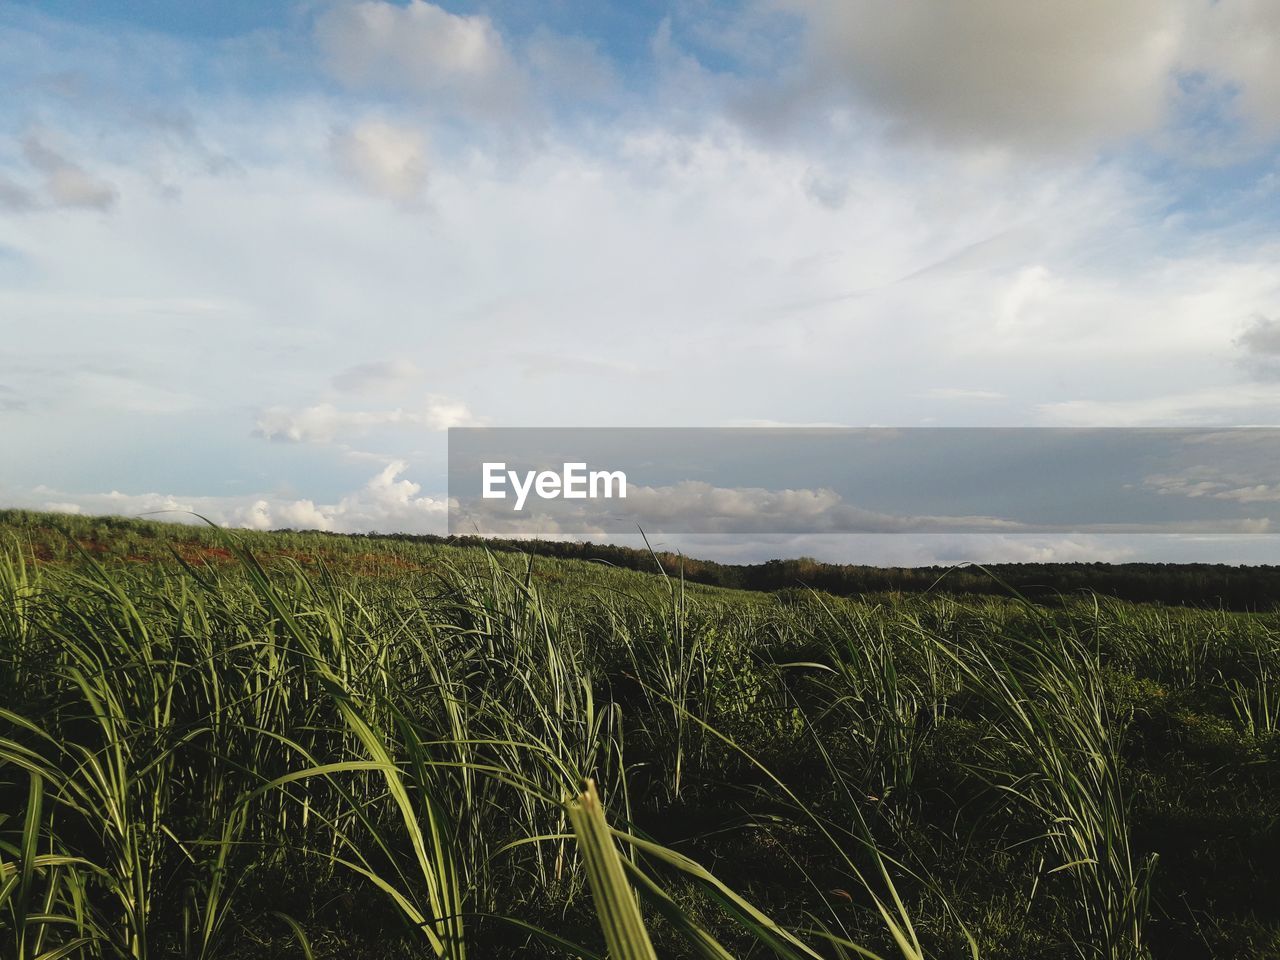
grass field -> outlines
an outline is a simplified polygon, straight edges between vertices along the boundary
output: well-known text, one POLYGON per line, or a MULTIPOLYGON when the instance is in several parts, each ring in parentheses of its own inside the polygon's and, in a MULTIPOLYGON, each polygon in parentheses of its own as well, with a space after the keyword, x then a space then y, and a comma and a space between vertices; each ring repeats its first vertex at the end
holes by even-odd
POLYGON ((1081 593, 1049 601, 933 594, 836 597, 803 589, 748 593, 682 583, 677 569, 651 573, 477 549, 298 534, 231 534, 209 528, 0 512, 0 956, 17 958, 520 957, 890 957, 1280 957, 1280 615, 1132 604, 1081 593))

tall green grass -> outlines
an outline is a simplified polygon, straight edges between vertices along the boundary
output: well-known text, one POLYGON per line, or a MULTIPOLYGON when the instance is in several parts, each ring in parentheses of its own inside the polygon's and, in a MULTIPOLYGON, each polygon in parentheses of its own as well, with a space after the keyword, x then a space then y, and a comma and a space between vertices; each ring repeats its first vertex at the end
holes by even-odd
POLYGON ((1213 677, 1242 734, 1262 743, 1275 732, 1276 631, 1266 622, 1084 603, 1052 615, 1011 602, 848 601, 802 593, 780 599, 690 588, 679 579, 501 558, 474 551, 433 551, 429 568, 372 576, 281 558, 268 563, 228 538, 229 562, 122 565, 82 555, 72 563, 34 564, 24 544, 0 553, 0 956, 19 958, 329 956, 362 949, 416 956, 744 957, 1017 956, 1014 938, 1035 932, 1086 957, 1147 957, 1154 863, 1135 836, 1126 740, 1136 712, 1112 687, 1117 668, 1172 689, 1200 690, 1213 677), (975 868, 998 888, 997 863, 1017 870, 1023 930, 988 928, 973 898, 975 868), (1248 648, 1256 667, 1241 669, 1236 652, 1248 648))

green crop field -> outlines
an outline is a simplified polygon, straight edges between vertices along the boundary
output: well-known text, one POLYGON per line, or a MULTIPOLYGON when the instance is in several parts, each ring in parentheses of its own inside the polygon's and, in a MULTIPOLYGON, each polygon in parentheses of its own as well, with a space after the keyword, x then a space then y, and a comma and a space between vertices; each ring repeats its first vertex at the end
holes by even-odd
POLYGON ((1121 602, 1080 590, 1030 601, 997 584, 990 595, 898 592, 840 597, 803 588, 748 592, 685 582, 670 559, 650 572, 466 546, 299 534, 234 533, 196 526, 0 513, 0 956, 6 958, 549 957, 858 958, 1280 957, 1280 616, 1268 607, 1255 612, 1121 602))

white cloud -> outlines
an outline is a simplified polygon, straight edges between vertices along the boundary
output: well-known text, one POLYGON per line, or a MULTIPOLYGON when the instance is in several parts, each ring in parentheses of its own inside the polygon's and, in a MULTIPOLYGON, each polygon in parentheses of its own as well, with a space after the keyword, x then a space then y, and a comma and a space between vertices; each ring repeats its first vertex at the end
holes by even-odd
POLYGON ((389 410, 361 411, 342 410, 327 402, 300 409, 274 407, 263 410, 258 415, 255 434, 271 441, 295 443, 331 443, 341 436, 384 425, 402 425, 419 426, 436 432, 453 427, 475 425, 477 421, 463 402, 439 396, 429 396, 422 408, 409 410, 398 408, 389 410))
POLYGON ((402 460, 389 464, 362 487, 332 504, 317 504, 308 499, 294 500, 259 498, 246 507, 229 505, 223 508, 221 523, 230 526, 243 526, 258 529, 314 529, 344 533, 377 532, 444 533, 447 521, 447 500, 443 497, 421 496, 421 485, 400 477, 408 467, 402 460))
POLYGON ((1036 151, 1091 150, 1144 136, 1188 157, 1224 155, 1215 139, 1251 141, 1254 147, 1280 133, 1280 7, 1269 0, 1135 0, 1119 4, 1102 0, 974 0, 961 4, 935 0, 777 0, 776 6, 800 13, 805 25, 804 56, 787 83, 757 92, 753 100, 757 122, 773 127, 806 106, 810 115, 837 116, 849 102, 867 108, 902 134, 975 149, 1011 147, 1036 151), (1212 132, 1194 123, 1188 136, 1169 136, 1188 115, 1206 111, 1228 122, 1212 132))
MULTIPOLYGON (((1176 226, 1147 219, 1148 188, 1113 167, 1027 173, 869 146, 829 167, 856 187, 837 212, 806 200, 811 158, 717 130, 681 133, 642 123, 587 144, 549 138, 518 167, 500 167, 483 151, 444 151, 432 160, 430 224, 342 191, 317 161, 344 117, 336 110, 230 120, 209 139, 270 144, 271 163, 246 166, 240 178, 207 178, 185 185, 181 216, 193 228, 175 243, 170 202, 130 189, 107 244, 93 218, 23 217, 0 225, 0 243, 22 249, 34 267, 0 296, 2 311, 32 320, 21 354, 62 355, 70 344, 115 362, 145 350, 159 369, 183 370, 182 388, 207 405, 230 398, 265 411, 272 435, 317 433, 288 423, 293 414, 324 424, 348 406, 335 396, 308 396, 317 370, 332 371, 369 356, 413 360, 429 370, 430 386, 506 423, 723 423, 729 421, 911 423, 940 410, 924 393, 938 385, 975 384, 1023 403, 966 404, 965 417, 1034 422, 1034 403, 1125 396, 1125 388, 1165 395, 1219 382, 1240 354, 1234 341, 1245 318, 1280 312, 1280 259, 1267 237, 1188 244, 1176 226), (218 305, 214 312, 183 309, 182 298, 218 305), (315 399, 337 408, 302 415, 315 399)), ((380 403, 355 405, 386 422, 420 411, 406 381, 386 367, 365 379, 388 375, 380 403)), ((28 398, 41 386, 0 373, 28 398)))
POLYGON ((423 0, 411 0, 406 6, 374 0, 336 6, 321 16, 316 25, 316 35, 334 75, 351 86, 379 90, 395 90, 413 93, 448 111, 474 110, 493 115, 509 115, 523 99, 519 69, 492 21, 486 15, 456 15, 423 0))
POLYGON ((1236 341, 1236 345, 1242 350, 1241 365, 1256 377, 1263 379, 1280 379, 1280 320, 1259 315, 1252 318, 1236 341))
POLYGON ((82 512, 82 508, 80 504, 67 501, 46 501, 40 506, 43 510, 56 513, 74 514, 78 514, 82 512))
POLYGON ((282 528, 313 529, 344 533, 382 532, 445 533, 447 514, 447 499, 421 495, 421 485, 401 477, 408 467, 402 460, 389 463, 363 486, 331 504, 317 504, 311 500, 276 497, 237 497, 191 496, 155 493, 129 494, 118 491, 100 494, 76 494, 39 487, 29 493, 11 492, 5 497, 8 503, 59 512, 96 515, 153 516, 162 520, 191 523, 203 522, 201 516, 221 526, 266 530, 282 528))
POLYGON ((1280 320, 1260 316, 1256 316, 1239 338, 1237 342, 1251 353, 1266 356, 1280 356, 1280 320))
POLYGON ((447 517, 447 500, 438 497, 420 496, 421 485, 399 477, 406 469, 405 463, 397 461, 390 464, 381 472, 370 480, 360 492, 342 499, 333 512, 335 524, 341 529, 393 530, 411 532, 441 532, 447 517))
POLYGON ((425 139, 418 131, 378 120, 366 120, 351 127, 333 132, 330 146, 336 164, 339 170, 370 192, 403 204, 411 204, 420 200, 427 183, 427 163, 425 139))

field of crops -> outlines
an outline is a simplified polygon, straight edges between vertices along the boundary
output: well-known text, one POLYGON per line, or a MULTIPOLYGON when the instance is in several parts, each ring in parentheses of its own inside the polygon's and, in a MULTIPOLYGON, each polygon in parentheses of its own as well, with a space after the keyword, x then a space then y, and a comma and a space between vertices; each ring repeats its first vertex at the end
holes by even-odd
POLYGON ((876 595, 840 598, 803 589, 750 593, 682 584, 678 569, 652 573, 467 548, 261 533, 0 512, 0 958, 510 957, 1085 958, 1280 957, 1280 615, 1130 604, 1084 594, 1031 604, 1018 598, 876 595))

